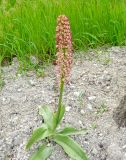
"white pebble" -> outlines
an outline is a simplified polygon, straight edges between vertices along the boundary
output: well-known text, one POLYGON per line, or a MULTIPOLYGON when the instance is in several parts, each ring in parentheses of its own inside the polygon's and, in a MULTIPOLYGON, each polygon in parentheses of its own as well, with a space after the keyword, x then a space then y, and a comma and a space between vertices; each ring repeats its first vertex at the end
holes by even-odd
POLYGON ((83 113, 85 113, 83 109, 79 112, 83 115, 85 114, 83 113))
POLYGON ((87 107, 90 111, 91 110, 93 109, 91 104, 88 104, 87 107))
POLYGON ((89 99, 87 100, 92 101, 96 99, 96 97, 95 96, 91 96, 87 98, 89 99))
POLYGON ((36 83, 32 80, 29 80, 30 85, 35 86, 36 83))
POLYGON ((67 106, 69 107, 66 107, 66 111, 69 112, 71 108, 72 107, 67 106))
POLYGON ((79 119, 79 124, 82 125, 83 125, 82 121, 80 120, 79 119))
POLYGON ((80 94, 80 92, 74 92, 74 95, 78 97, 80 94))

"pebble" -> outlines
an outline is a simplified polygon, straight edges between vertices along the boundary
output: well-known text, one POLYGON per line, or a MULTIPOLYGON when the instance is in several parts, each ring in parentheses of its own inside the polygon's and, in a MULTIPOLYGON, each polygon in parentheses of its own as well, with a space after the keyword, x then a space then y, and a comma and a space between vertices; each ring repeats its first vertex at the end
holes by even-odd
POLYGON ((96 98, 96 96, 91 96, 89 97, 88 98, 89 101, 94 101, 96 98))
POLYGON ((19 74, 16 76, 20 77, 23 75, 19 74))
POLYGON ((90 110, 94 109, 93 108, 91 104, 87 104, 87 108, 90 110))
POLYGON ((82 108, 80 112, 83 116, 84 114, 85 113, 83 109, 82 108))
POLYGON ((29 82, 31 86, 35 86, 36 84, 36 82, 32 80, 29 80, 29 82))
POLYGON ((122 148, 124 151, 126 149, 126 145, 125 144, 122 148))
POLYGON ((82 125, 83 125, 82 121, 80 120, 79 119, 79 124, 82 125))
POLYGON ((67 108, 66 106, 66 112, 69 112, 71 108, 69 105, 67 108))
POLYGON ((80 92, 74 92, 74 95, 78 97, 80 94, 80 92))
POLYGON ((23 90, 20 88, 16 90, 19 92, 21 92, 23 90))
POLYGON ((7 98, 3 97, 2 102, 3 105, 9 104, 10 102, 10 98, 9 97, 7 98))

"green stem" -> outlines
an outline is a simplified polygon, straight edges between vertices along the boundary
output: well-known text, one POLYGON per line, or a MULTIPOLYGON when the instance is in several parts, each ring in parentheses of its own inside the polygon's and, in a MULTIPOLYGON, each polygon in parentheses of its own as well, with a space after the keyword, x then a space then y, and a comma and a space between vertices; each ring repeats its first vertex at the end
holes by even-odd
POLYGON ((60 114, 62 105, 62 100, 64 87, 64 78, 62 76, 60 86, 60 92, 58 106, 58 108, 57 117, 58 115, 57 120, 57 125, 58 123, 60 114))

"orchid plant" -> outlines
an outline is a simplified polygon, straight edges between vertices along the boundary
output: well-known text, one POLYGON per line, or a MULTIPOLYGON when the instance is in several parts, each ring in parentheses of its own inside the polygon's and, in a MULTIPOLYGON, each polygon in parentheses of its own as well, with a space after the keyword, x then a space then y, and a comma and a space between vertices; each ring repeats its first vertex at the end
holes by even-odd
POLYGON ((65 108, 62 102, 63 93, 64 89, 64 86, 69 80, 70 73, 72 65, 72 38, 70 30, 70 26, 68 18, 64 15, 62 15, 57 18, 56 37, 56 46, 57 54, 56 52, 57 57, 56 64, 56 69, 57 81, 59 88, 60 94, 59 96, 58 109, 57 111, 53 113, 48 106, 43 106, 39 108, 39 114, 43 117, 44 121, 44 122, 41 127, 38 128, 34 131, 33 131, 32 135, 28 141, 26 148, 27 149, 31 148, 32 145, 36 142, 40 140, 42 140, 42 144, 38 149, 32 156, 29 160, 47 160, 50 156, 53 150, 53 144, 55 143, 59 144, 70 157, 71 158, 75 160, 88 160, 86 154, 80 146, 71 138, 70 139, 70 135, 83 134, 85 133, 85 130, 77 130, 76 128, 70 127, 66 127, 62 129, 59 127, 63 118, 65 112, 65 108))

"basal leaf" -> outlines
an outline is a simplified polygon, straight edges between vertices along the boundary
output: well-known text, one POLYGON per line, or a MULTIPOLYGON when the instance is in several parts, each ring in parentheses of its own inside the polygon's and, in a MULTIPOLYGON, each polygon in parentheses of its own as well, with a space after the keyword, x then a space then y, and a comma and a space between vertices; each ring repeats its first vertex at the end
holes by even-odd
POLYGON ((65 106, 62 105, 61 108, 59 116, 57 111, 56 116, 56 118, 57 124, 58 126, 63 118, 65 111, 65 106))
POLYGON ((80 144, 78 144, 69 137, 67 136, 61 135, 57 135, 54 137, 54 141, 60 145, 61 145, 64 150, 72 159, 77 160, 88 160, 88 159, 85 153, 79 145, 80 144))
POLYGON ((51 155, 52 151, 52 148, 50 147, 45 146, 47 145, 42 145, 33 155, 30 159, 31 160, 47 160, 47 158, 51 155))
POLYGON ((62 120, 65 112, 65 106, 63 104, 61 107, 59 118, 58 123, 59 125, 62 120))
POLYGON ((53 115, 53 128, 56 129, 57 125, 57 112, 54 112, 53 115))
POLYGON ((28 141, 27 146, 26 144, 26 149, 29 149, 33 144, 39 140, 41 140, 48 136, 49 134, 48 130, 46 128, 42 127, 40 128, 38 128, 34 131, 33 131, 32 135, 28 141))
POLYGON ((71 127, 67 127, 62 130, 63 131, 58 132, 58 134, 67 135, 71 135, 84 134, 86 133, 87 129, 78 130, 75 128, 71 127))
POLYGON ((53 127, 53 114, 49 107, 47 106, 43 106, 39 108, 39 114, 43 116, 44 120, 44 121, 47 125, 49 129, 52 129, 53 127))

